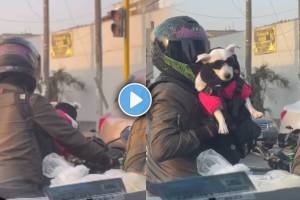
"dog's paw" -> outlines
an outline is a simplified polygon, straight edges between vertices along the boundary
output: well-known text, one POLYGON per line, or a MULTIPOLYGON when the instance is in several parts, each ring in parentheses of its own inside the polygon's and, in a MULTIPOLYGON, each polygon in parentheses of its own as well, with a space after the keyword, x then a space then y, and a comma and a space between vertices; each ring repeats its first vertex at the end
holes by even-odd
POLYGON ((261 118, 263 117, 263 113, 258 111, 253 111, 251 114, 252 118, 256 119, 261 118))
POLYGON ((221 123, 220 122, 219 127, 218 133, 221 134, 228 134, 229 133, 228 128, 226 124, 227 123, 221 123))
POLYGON ((200 72, 199 72, 195 79, 195 87, 198 92, 202 91, 203 89, 204 91, 204 87, 205 88, 207 84, 203 81, 201 77, 200 72))

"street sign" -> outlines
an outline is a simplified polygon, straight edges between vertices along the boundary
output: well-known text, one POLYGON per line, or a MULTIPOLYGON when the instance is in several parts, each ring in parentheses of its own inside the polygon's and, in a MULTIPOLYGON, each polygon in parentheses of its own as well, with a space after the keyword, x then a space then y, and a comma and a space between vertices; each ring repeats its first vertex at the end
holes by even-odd
POLYGON ((72 32, 62 32, 64 33, 60 33, 52 34, 51 38, 52 46, 51 52, 52 58, 64 58, 73 56, 74 52, 73 47, 73 36, 72 32))
POLYGON ((255 29, 254 34, 254 54, 257 55, 261 55, 265 54, 274 53, 277 51, 277 43, 276 32, 276 28, 275 26, 271 26, 273 27, 255 29))

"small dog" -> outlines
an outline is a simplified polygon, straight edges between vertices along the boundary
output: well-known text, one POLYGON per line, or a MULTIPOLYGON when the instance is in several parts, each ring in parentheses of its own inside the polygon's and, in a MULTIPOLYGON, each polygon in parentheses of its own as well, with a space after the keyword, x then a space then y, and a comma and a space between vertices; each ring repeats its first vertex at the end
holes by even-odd
POLYGON ((224 97, 226 99, 231 99, 235 97, 245 100, 245 105, 247 109, 250 113, 253 118, 261 118, 263 115, 263 113, 256 110, 251 103, 249 98, 251 94, 252 90, 250 85, 245 82, 240 76, 240 67, 237 60, 235 53, 235 48, 240 48, 236 45, 232 44, 225 48, 217 48, 210 51, 210 53, 206 53, 198 55, 196 63, 201 63, 201 69, 197 76, 195 80, 195 87, 199 93, 198 96, 201 103, 204 107, 208 113, 213 114, 217 121, 219 126, 218 134, 228 134, 228 128, 223 115, 221 111, 222 105, 221 97, 224 97), (236 92, 238 84, 242 84, 237 97, 236 92), (212 92, 215 90, 220 92, 212 92))

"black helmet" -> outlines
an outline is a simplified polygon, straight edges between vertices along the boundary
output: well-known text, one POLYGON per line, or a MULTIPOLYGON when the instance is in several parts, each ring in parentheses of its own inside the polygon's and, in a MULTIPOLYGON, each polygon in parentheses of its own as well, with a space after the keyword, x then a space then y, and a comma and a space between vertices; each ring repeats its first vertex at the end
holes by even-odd
POLYGON ((208 38, 204 29, 193 19, 189 17, 185 16, 179 16, 177 17, 173 17, 166 20, 157 27, 154 31, 154 36, 152 44, 153 63, 159 70, 168 74, 174 76, 188 80, 193 82, 197 71, 194 64, 196 60, 197 55, 208 51, 209 47, 209 43, 208 38))
POLYGON ((40 72, 41 65, 40 60, 40 55, 36 49, 35 49, 31 43, 24 39, 19 37, 12 37, 4 39, 0 42, 0 75, 10 72, 23 74, 35 80, 36 79, 35 75, 40 72))

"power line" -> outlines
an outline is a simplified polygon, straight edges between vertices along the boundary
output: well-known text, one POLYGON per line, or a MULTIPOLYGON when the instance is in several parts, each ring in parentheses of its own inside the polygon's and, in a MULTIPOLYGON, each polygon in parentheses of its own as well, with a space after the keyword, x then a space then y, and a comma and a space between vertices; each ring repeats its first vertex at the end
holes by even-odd
MULTIPOLYGON (((188 11, 183 10, 175 8, 173 8, 179 12, 196 15, 199 16, 216 19, 242 19, 245 17, 233 16, 215 16, 188 11)), ((40 20, 21 20, 5 18, 0 17, 0 21, 12 23, 44 23, 40 20)), ((74 19, 65 18, 65 19, 50 20, 50 22, 55 23, 59 23, 70 22, 70 21, 74 22, 74 19)), ((274 15, 275 14, 267 14, 265 15, 253 16, 254 19, 259 18, 270 17, 274 15)), ((279 12, 277 12, 278 15, 281 14, 287 13, 292 11, 296 11, 298 9, 290 9, 279 12)), ((86 14, 88 15, 78 16, 80 17, 77 17, 81 19, 90 17, 90 14, 86 14)), ((152 2, 146 6, 151 6, 155 3, 158 3, 159 1, 160 0, 155 0, 157 1, 152 2)), ((28 1, 28 6, 29 6, 33 7, 32 6, 28 1)), ((179 5, 181 3, 179 3, 175 5, 179 5)), ((32 12, 36 12, 33 10, 32 8, 32 12)), ((36 16, 38 16, 38 13, 36 13, 36 16)))
MULTIPOLYGON (((74 18, 69 5, 68 0, 66 0, 64 1, 67 9, 67 11, 69 15, 72 20, 74 27, 76 24, 75 18, 74 18)), ((82 41, 83 37, 80 37, 82 36, 78 34, 79 36, 79 41, 81 44, 86 56, 87 62, 89 62, 89 60, 87 50, 85 45, 82 41)))
MULTIPOLYGON (((285 44, 290 53, 290 56, 293 57, 292 52, 288 44, 288 41, 285 34, 282 30, 280 26, 279 28, 280 30, 282 35, 283 35, 285 42, 285 44)), ((279 17, 271 0, 269 0, 269 2, 277 19, 277 21, 279 21, 279 17)))
MULTIPOLYGON (((228 19, 239 20, 243 20, 244 18, 245 17, 235 16, 214 16, 206 14, 203 14, 195 12, 187 11, 175 8, 174 8, 176 11, 188 14, 190 14, 198 16, 210 18, 215 19, 228 19)), ((275 15, 273 14, 275 13, 271 14, 260 15, 252 17, 254 19, 269 17, 271 17, 275 15)), ((296 11, 296 9, 289 9, 284 11, 278 12, 277 11, 278 16, 280 14, 287 13, 292 11, 296 11)))
POLYGON ((173 9, 176 10, 176 11, 188 14, 192 14, 193 15, 205 17, 209 18, 218 19, 238 19, 238 20, 242 19, 242 17, 232 16, 215 16, 204 14, 197 13, 195 12, 187 11, 175 8, 173 9))
MULTIPOLYGON (((0 21, 4 22, 15 23, 38 23, 42 24, 43 23, 42 20, 20 20, 14 19, 4 18, 0 18, 0 21)), ((73 20, 71 19, 60 19, 56 20, 52 20, 49 22, 56 23, 60 23, 69 22, 73 20)), ((82 19, 83 17, 87 18, 89 16, 90 18, 90 14, 88 15, 87 15, 80 17, 82 19)))
POLYGON ((160 0, 156 0, 146 5, 145 8, 148 8, 153 5, 157 3, 159 3, 160 0))
POLYGON ((41 15, 34 10, 29 0, 26 0, 28 6, 34 15, 39 19, 43 18, 41 16, 41 15))
MULTIPOLYGON (((292 8, 294 9, 289 9, 279 12, 277 12, 278 15, 291 12, 292 11, 297 11, 297 9, 296 9, 292 8)), ((273 14, 268 14, 257 16, 252 17, 254 18, 261 18, 274 16, 274 12, 273 14)))
POLYGON ((234 7, 235 7, 238 12, 240 12, 243 17, 244 15, 244 13, 240 7, 236 4, 235 0, 232 0, 232 3, 234 7))
POLYGON ((72 14, 71 10, 69 6, 69 4, 67 0, 64 0, 67 10, 69 16, 74 26, 76 24, 75 21, 75 20, 72 14))

